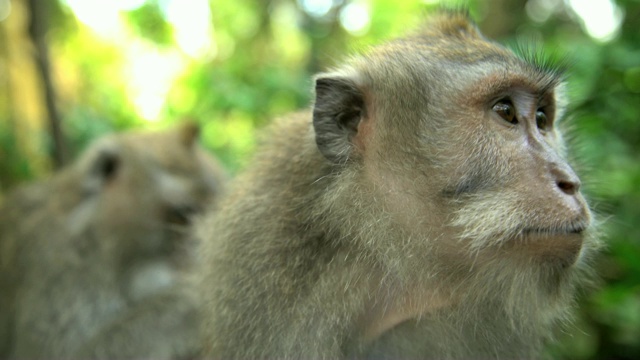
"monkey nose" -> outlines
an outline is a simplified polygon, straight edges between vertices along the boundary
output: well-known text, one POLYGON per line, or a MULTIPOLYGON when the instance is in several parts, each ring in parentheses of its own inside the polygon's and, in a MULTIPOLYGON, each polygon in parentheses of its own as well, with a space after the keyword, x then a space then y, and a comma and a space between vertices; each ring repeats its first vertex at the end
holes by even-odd
POLYGON ((551 172, 555 181, 556 186, 565 194, 570 195, 574 195, 580 190, 581 183, 578 177, 572 169, 567 165, 553 164, 551 172))
POLYGON ((580 183, 571 181, 559 180, 558 182, 557 180, 557 185, 562 191, 568 195, 574 195, 578 190, 580 186, 580 183))

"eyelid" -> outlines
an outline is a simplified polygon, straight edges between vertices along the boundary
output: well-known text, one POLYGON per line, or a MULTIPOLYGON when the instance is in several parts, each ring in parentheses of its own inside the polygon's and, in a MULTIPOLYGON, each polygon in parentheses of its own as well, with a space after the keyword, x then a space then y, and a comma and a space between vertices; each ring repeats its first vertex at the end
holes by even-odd
POLYGON ((508 123, 512 125, 517 125, 519 122, 519 120, 516 107, 513 103, 509 98, 505 98, 499 100, 492 105, 491 110, 499 116, 503 120, 508 123), (509 109, 510 115, 505 117, 503 113, 502 113, 505 109, 509 109))

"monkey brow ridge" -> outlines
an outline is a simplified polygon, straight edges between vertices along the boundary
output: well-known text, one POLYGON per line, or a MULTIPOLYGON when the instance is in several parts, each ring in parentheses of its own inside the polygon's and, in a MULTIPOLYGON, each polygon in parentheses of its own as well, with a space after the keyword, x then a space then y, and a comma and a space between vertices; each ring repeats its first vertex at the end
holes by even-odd
POLYGON ((523 42, 518 42, 513 48, 513 53, 524 62, 536 73, 541 77, 549 77, 554 78, 556 83, 563 81, 566 76, 567 70, 571 65, 567 55, 559 55, 553 52, 544 51, 540 45, 523 42))

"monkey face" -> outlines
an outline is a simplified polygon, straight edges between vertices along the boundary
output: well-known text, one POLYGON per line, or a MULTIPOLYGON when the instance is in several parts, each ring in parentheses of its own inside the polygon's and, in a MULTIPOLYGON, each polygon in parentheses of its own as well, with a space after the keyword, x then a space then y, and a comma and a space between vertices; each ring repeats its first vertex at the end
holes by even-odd
POLYGON ((197 132, 186 126, 175 130, 153 133, 131 133, 105 138, 95 143, 65 176, 67 180, 59 185, 65 187, 64 200, 69 202, 70 213, 68 224, 73 233, 83 236, 90 232, 107 242, 112 241, 117 251, 127 256, 173 254, 180 248, 185 247, 184 240, 188 238, 187 229, 194 214, 204 209, 204 204, 218 195, 223 183, 223 173, 216 161, 195 144, 197 132))
POLYGON ((457 105, 446 124, 438 129, 438 136, 454 140, 453 144, 441 144, 434 158, 438 170, 436 178, 441 187, 441 195, 448 207, 450 214, 449 224, 473 253, 488 249, 512 248, 511 253, 522 251, 523 256, 569 264, 573 263, 581 252, 583 241, 591 222, 591 215, 585 199, 580 192, 581 181, 564 157, 564 145, 557 127, 558 118, 563 112, 563 87, 560 78, 549 72, 543 72, 514 57, 508 64, 490 69, 477 64, 463 67, 465 78, 470 80, 449 97, 452 101, 444 106, 457 105))
MULTIPOLYGON (((366 69, 356 62, 353 69, 317 79, 314 119, 318 147, 326 158, 334 162, 361 162, 368 178, 402 226, 430 234, 429 238, 456 239, 469 254, 497 256, 510 247, 510 253, 566 265, 574 263, 580 254, 591 223, 591 213, 580 191, 581 181, 565 158, 564 147, 557 125, 565 106, 562 77, 559 71, 519 58, 497 45, 484 41, 477 45, 460 45, 458 57, 439 55, 439 45, 425 44, 420 53, 403 43, 369 56, 366 69), (407 56, 394 54, 406 48, 407 56), (330 129, 337 121, 338 129, 330 129), (392 61, 396 67, 387 66, 392 61), (412 91, 405 91, 408 84, 412 91)), ((461 246, 450 246, 458 251, 461 246)))

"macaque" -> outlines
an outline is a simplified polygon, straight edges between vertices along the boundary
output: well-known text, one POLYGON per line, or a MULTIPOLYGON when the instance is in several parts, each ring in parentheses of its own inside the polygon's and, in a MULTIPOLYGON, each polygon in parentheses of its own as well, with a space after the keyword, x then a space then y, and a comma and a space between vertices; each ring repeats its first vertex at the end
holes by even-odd
POLYGON ((594 233, 592 216, 581 190, 581 181, 566 160, 566 149, 558 128, 567 102, 562 70, 536 57, 519 56, 484 37, 464 13, 442 11, 417 33, 378 46, 337 68, 316 76, 313 110, 290 115, 274 123, 249 167, 235 179, 229 194, 220 202, 218 211, 196 225, 202 256, 197 272, 197 289, 203 308, 203 345, 206 358, 226 359, 453 358, 536 358, 555 327, 569 316, 576 287, 582 284, 599 243, 594 233))
POLYGON ((187 232, 193 217, 217 198, 225 185, 226 175, 219 163, 197 144, 199 128, 195 124, 185 123, 177 128, 154 132, 133 132, 106 136, 93 143, 78 160, 49 179, 19 188, 6 197, 0 211, 0 357, 23 359, 105 358, 114 359, 137 358, 169 359, 190 357, 199 352, 199 319, 197 303, 188 288, 185 274, 193 263, 195 240, 187 232))

